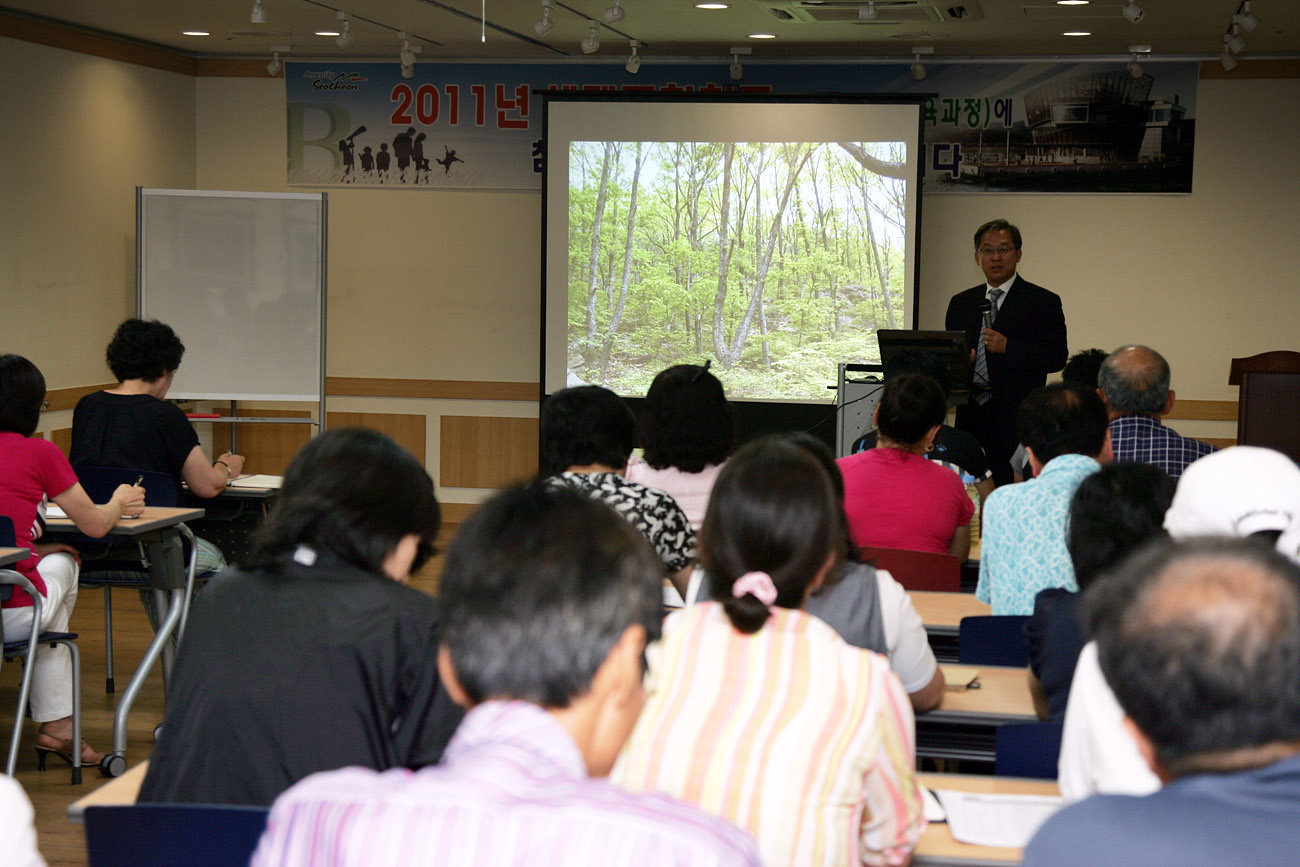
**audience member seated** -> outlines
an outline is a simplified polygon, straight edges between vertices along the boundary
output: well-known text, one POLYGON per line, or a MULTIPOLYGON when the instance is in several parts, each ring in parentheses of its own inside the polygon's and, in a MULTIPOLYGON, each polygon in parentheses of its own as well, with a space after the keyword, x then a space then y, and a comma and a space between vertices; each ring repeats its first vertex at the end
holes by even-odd
MULTIPOLYGON (((975 487, 982 502, 995 487, 991 470, 982 447, 973 434, 943 423, 933 442, 933 448, 924 454, 927 459, 953 470, 963 479, 963 484, 970 484, 975 487)), ((950 383, 950 375, 946 365, 931 351, 906 349, 892 354, 882 367, 885 382, 906 374, 921 374, 932 377, 944 389, 946 401, 950 383)), ((853 454, 875 448, 878 440, 878 432, 873 429, 854 441, 849 451, 853 454)))
POLYGON ((710 373, 708 361, 703 365, 677 365, 660 372, 653 381, 645 398, 636 429, 636 439, 643 451, 640 457, 633 455, 628 464, 626 479, 646 486, 667 492, 686 513, 695 532, 699 532, 712 487, 723 463, 734 447, 735 431, 732 410, 720 382, 710 373))
POLYGON ((1124 726, 1135 738, 1142 757, 1164 785, 1147 796, 1097 795, 1063 809, 1044 824, 1025 851, 1025 865, 1166 864, 1291 864, 1300 852, 1300 668, 1300 567, 1256 541, 1208 539, 1194 542, 1156 543, 1090 590, 1086 604, 1103 671, 1125 713, 1124 726))
POLYGON ((1038 591, 1055 586, 1078 591, 1066 543, 1066 522, 1070 503, 1079 484, 1111 458, 1105 408, 1095 390, 1076 383, 1060 382, 1037 388, 1022 401, 1017 418, 1018 437, 1026 445, 1034 479, 994 490, 985 509, 981 540, 981 562, 976 596, 991 605, 993 615, 1031 615, 1038 591))
POLYGON ((838 459, 845 486, 844 505, 850 538, 855 545, 897 548, 953 555, 965 561, 970 549, 970 522, 975 508, 958 475, 926 459, 947 412, 946 398, 941 386, 929 376, 911 374, 887 381, 875 413, 878 436, 876 448, 838 459))
POLYGON ((411 864, 478 865, 558 864, 609 867, 676 865, 757 865, 753 839, 721 820, 662 794, 634 795, 599 778, 607 774, 644 704, 644 650, 661 632, 661 565, 644 540, 607 507, 574 491, 535 485, 506 491, 479 507, 455 536, 439 586, 446 619, 437 662, 450 692, 469 710, 439 766, 415 771, 350 768, 313 775, 277 798, 253 864, 280 867, 403 865, 411 864))
MULTIPOLYGON (((1079 351, 1069 358, 1061 373, 1062 381, 1079 383, 1091 389, 1096 388, 1100 369, 1107 356, 1106 350, 1093 348, 1079 351)), ((1033 471, 1029 464, 1024 443, 1020 442, 1011 458, 1012 475, 1014 482, 1018 483, 1033 477, 1033 471)))
POLYGON ((667 617, 662 641, 650 649, 649 701, 613 772, 614 781, 634 791, 657 790, 678 796, 754 832, 763 861, 768 867, 905 863, 925 824, 919 788, 914 778, 914 720, 906 693, 882 656, 847 645, 827 624, 801 610, 809 593, 836 570, 844 549, 841 518, 829 477, 805 450, 779 439, 764 439, 740 449, 719 475, 702 530, 702 562, 715 600, 694 605, 667 617))
MULTIPOLYGON (((1189 466, 1178 484, 1163 526, 1176 540, 1205 536, 1257 536, 1300 563, 1300 469, 1282 453, 1255 447, 1234 447, 1217 452, 1189 466)), ((1073 801, 1094 793, 1145 794, 1155 790, 1160 782, 1143 761, 1137 746, 1123 724, 1124 714, 1099 666, 1097 644, 1091 641, 1080 653, 1067 707, 1059 765, 1059 780, 1063 796, 1073 801)))
MULTIPOLYGON (((176 479, 178 493, 182 480, 193 495, 211 499, 225 489, 229 480, 241 473, 245 458, 227 452, 210 464, 199 443, 198 435, 181 409, 165 399, 186 349, 171 327, 155 320, 127 319, 118 327, 106 350, 107 364, 119 383, 114 388, 89 394, 79 400, 74 410, 70 456, 72 465, 131 469, 164 473, 176 479)), ((225 567, 225 559, 219 547, 199 537, 196 574, 205 575, 225 567)), ((152 593, 141 590, 141 599, 152 621, 156 622, 152 593)))
POLYGON ((551 477, 552 484, 574 488, 611 506, 646 537, 659 556, 666 573, 680 593, 684 593, 696 553, 696 538, 687 516, 669 494, 623 477, 634 442, 635 418, 621 399, 610 390, 598 386, 580 386, 563 389, 550 396, 542 406, 540 424, 542 475, 551 477))
POLYGON ((291 462, 270 514, 254 534, 247 565, 217 574, 194 607, 169 685, 164 731, 154 750, 139 796, 140 801, 268 805, 285 788, 313 772, 355 764, 373 768, 416 767, 436 763, 462 715, 440 684, 436 663, 439 609, 434 599, 404 584, 430 555, 440 516, 431 478, 409 453, 381 433, 358 429, 335 429, 310 441, 291 462))
MULTIPOLYGON (((1174 481, 1160 468, 1142 463, 1116 462, 1085 478, 1075 493, 1069 511, 1067 546, 1080 592, 1085 591, 1092 582, 1151 537, 1164 534, 1162 525, 1174 493, 1174 481)), ((1080 594, 1061 588, 1048 588, 1036 595, 1034 613, 1026 626, 1031 670, 1030 683, 1039 717, 1059 722, 1063 719, 1078 656, 1087 639, 1080 607, 1080 594)))
MULTIPOLYGON (((40 630, 66 632, 78 593, 79 553, 69 545, 40 541, 44 529, 47 501, 53 500, 84 534, 97 538, 106 535, 123 516, 137 517, 144 508, 144 488, 120 485, 106 505, 94 506, 62 452, 53 443, 33 436, 40 419, 46 391, 44 377, 32 362, 15 354, 0 355, 0 514, 12 520, 16 545, 34 553, 10 567, 25 576, 43 597, 40 630)), ((97 765, 103 756, 83 741, 79 745, 72 743, 73 677, 71 655, 66 645, 36 647, 31 675, 30 714, 39 727, 36 742, 40 769, 44 769, 46 756, 51 753, 72 764, 74 749, 80 749, 82 765, 97 765)), ((3 606, 3 633, 13 639, 31 634, 34 607, 32 598, 17 586, 3 606)))
POLYGON ((1170 368, 1165 359, 1152 349, 1137 344, 1120 348, 1108 356, 1099 373, 1098 386, 1109 412, 1109 427, 1115 459, 1157 465, 1176 480, 1191 463, 1215 451, 1215 447, 1195 439, 1184 437, 1163 425, 1160 420, 1172 410, 1176 394, 1170 387, 1170 368))

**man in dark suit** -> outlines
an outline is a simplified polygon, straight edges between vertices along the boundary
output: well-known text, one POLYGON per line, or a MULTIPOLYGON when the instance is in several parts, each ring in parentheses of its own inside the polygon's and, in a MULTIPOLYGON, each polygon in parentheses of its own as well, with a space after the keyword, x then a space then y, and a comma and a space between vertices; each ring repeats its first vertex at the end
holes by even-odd
POLYGON ((975 258, 987 281, 952 297, 946 315, 946 329, 966 331, 974 366, 974 394, 968 403, 957 408, 956 427, 974 434, 986 451, 997 485, 1011 483, 1012 475, 1009 460, 1017 445, 1015 421, 1020 402, 1032 389, 1044 385, 1048 374, 1061 370, 1068 356, 1065 321, 1059 296, 1018 276, 1016 270, 1022 254, 1020 230, 1001 218, 984 224, 975 233, 975 258), (980 303, 989 299, 988 328, 980 303))

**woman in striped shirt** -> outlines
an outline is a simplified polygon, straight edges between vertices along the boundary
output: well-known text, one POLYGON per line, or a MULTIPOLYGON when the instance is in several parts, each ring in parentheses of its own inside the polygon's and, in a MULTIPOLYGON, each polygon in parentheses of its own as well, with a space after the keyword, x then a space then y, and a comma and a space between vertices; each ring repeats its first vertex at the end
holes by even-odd
POLYGON ((884 657, 847 645, 830 627, 801 610, 807 596, 835 566, 844 546, 836 499, 824 469, 807 452, 783 440, 766 439, 745 447, 728 462, 715 486, 701 533, 701 558, 716 602, 702 603, 668 617, 661 643, 650 650, 647 705, 613 772, 613 780, 633 790, 660 790, 694 803, 754 833, 765 865, 904 864, 925 825, 920 788, 914 778, 914 726, 908 697, 884 657))

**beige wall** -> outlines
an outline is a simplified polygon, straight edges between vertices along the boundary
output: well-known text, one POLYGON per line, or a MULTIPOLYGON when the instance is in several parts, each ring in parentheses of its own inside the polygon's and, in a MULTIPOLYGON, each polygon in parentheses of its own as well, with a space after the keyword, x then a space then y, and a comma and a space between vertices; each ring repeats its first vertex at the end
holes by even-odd
POLYGON ((27 355, 41 368, 51 389, 108 381, 103 346, 120 320, 135 311, 135 186, 192 187, 195 183, 194 78, 0 37, 0 181, 0 350, 27 355))

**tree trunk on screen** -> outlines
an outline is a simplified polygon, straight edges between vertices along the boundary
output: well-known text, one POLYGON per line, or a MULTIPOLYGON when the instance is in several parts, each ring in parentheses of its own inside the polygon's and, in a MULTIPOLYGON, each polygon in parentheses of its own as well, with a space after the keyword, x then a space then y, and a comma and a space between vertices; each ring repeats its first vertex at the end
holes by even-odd
POLYGON ((596 296, 599 286, 600 245, 602 222, 607 199, 614 144, 610 142, 605 142, 601 178, 594 213, 591 234, 591 245, 589 261, 586 314, 587 340, 594 341, 596 336, 596 296))
POLYGON ((714 352, 721 367, 726 368, 730 367, 730 357, 725 340, 724 327, 724 315, 730 259, 729 252, 729 219, 733 155, 735 147, 733 143, 724 143, 723 182, 718 231, 718 271, 713 313, 712 334, 714 352))
POLYGON ((636 142, 635 166, 631 186, 627 222, 627 229, 619 294, 604 340, 601 358, 601 380, 605 381, 607 369, 613 338, 619 327, 625 310, 632 270, 639 178, 643 166, 642 143, 636 142))

